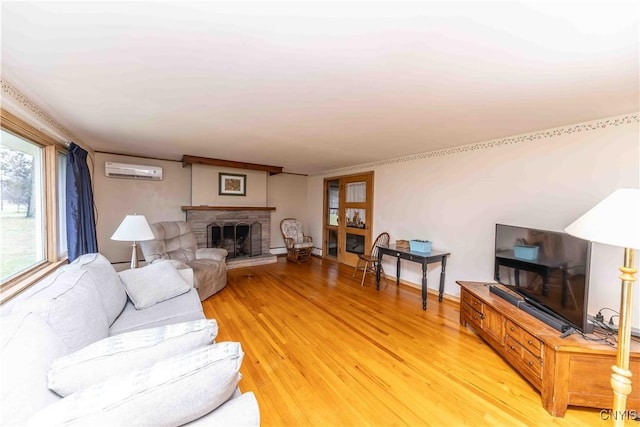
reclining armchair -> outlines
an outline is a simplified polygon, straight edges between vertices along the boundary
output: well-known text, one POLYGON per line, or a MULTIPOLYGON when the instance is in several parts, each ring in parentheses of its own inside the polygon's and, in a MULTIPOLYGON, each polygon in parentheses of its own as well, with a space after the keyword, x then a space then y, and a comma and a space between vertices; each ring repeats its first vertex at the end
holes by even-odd
POLYGON ((280 226, 286 248, 287 248, 287 259, 291 261, 300 262, 310 261, 311 252, 313 244, 311 236, 305 235, 304 236, 302 223, 298 219, 292 218, 286 218, 281 221, 280 226))
MULTIPOLYGON (((150 225, 154 235, 154 240, 144 241, 139 242, 146 262, 152 263, 158 260, 174 260, 192 269, 194 283, 201 301, 218 292, 225 287, 227 283, 226 250, 218 248, 197 248, 197 242, 189 224, 182 221, 157 222, 150 225)), ((181 268, 181 264, 176 267, 181 268)))

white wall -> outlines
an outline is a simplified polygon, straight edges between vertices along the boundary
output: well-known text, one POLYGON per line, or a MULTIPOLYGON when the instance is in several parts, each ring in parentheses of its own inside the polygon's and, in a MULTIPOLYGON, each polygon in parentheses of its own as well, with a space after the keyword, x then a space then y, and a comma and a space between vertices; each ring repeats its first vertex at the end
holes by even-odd
POLYGON ((245 206, 276 207, 276 210, 271 212, 270 241, 270 248, 272 253, 285 253, 284 245, 279 226, 281 219, 289 217, 297 217, 304 221, 307 215, 306 205, 307 177, 302 175, 290 174, 285 173, 270 175, 266 172, 240 169, 225 168, 193 164, 192 169, 192 184, 193 190, 192 203, 195 207, 199 205, 222 206, 245 206), (242 197, 236 196, 219 196, 218 191, 218 181, 220 172, 243 174, 247 176, 246 187, 247 195, 242 197))
MULTIPOLYGON (((131 255, 131 248, 130 243, 109 240, 111 236, 126 215, 135 213, 145 215, 150 223, 161 221, 184 221, 186 217, 180 206, 191 205, 191 168, 183 168, 181 162, 173 161, 153 160, 127 156, 99 153, 95 153, 94 180, 94 200, 97 212, 97 237, 99 251, 107 257, 112 263, 129 262, 131 255), (163 170, 163 181, 146 181, 127 179, 110 178, 105 176, 104 165, 106 161, 155 166, 161 166, 163 170)), ((139 249, 139 256, 142 260, 142 254, 139 249)))
MULTIPOLYGON (((271 213, 271 228, 270 233, 272 253, 286 253, 282 236, 280 229, 280 223, 282 219, 291 217, 300 219, 304 224, 305 232, 309 232, 310 226, 306 223, 307 213, 307 176, 283 173, 274 175, 268 177, 267 184, 267 205, 276 207, 276 210, 271 213)), ((321 241, 316 241, 313 246, 322 247, 321 241)))
POLYGON ((214 206, 256 206, 265 207, 267 194, 267 172, 230 168, 226 168, 204 165, 194 164, 192 167, 192 204, 195 206, 203 205, 214 206), (219 195, 219 172, 246 175, 246 196, 226 195, 219 195))
MULTIPOLYGON (((447 264, 445 293, 455 296, 460 295, 455 280, 493 281, 494 224, 503 223, 559 231, 618 187, 640 187, 640 155, 639 124, 636 116, 632 121, 611 120, 571 126, 405 158, 345 169, 310 177, 308 181, 308 220, 314 240, 320 241, 322 234, 323 177, 344 175, 366 170, 375 170, 373 235, 388 230, 392 240, 419 238, 433 240, 435 249, 444 249, 452 252, 447 264)), ((619 284, 617 268, 622 264, 622 249, 593 245, 589 312, 594 313, 603 306, 619 309, 619 284)), ((421 278, 420 265, 408 262, 402 264, 402 279, 418 285, 421 278)), ((429 288, 438 289, 440 264, 432 264, 428 272, 429 288)), ((640 286, 635 286, 633 325, 640 328, 640 286)), ((389 260, 383 265, 387 274, 395 275, 395 261, 389 260)))

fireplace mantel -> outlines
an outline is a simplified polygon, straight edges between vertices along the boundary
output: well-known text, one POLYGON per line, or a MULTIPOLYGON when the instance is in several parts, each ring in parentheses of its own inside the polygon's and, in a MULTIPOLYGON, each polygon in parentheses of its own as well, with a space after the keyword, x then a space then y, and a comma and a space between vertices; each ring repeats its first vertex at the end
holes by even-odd
POLYGON ((186 211, 274 211, 277 209, 274 207, 267 207, 245 206, 213 206, 202 205, 198 206, 181 206, 181 210, 186 211))

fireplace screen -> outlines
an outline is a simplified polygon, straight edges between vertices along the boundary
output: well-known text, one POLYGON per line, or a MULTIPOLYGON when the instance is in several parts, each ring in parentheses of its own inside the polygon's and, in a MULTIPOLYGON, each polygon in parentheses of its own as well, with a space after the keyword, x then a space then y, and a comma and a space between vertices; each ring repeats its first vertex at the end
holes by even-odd
POLYGON ((258 222, 250 223, 237 222, 227 223, 212 223, 207 226, 207 247, 214 248, 223 248, 227 250, 228 254, 227 258, 232 258, 249 257, 261 255, 262 251, 262 225, 258 222))

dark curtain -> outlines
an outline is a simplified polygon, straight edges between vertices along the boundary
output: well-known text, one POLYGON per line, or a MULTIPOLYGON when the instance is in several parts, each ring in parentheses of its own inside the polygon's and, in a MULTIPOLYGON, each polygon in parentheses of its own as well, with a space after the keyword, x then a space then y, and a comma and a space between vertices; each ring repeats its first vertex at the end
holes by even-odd
POLYGON ((93 197, 90 174, 87 162, 87 151, 72 142, 68 149, 66 172, 66 211, 67 233, 67 246, 69 263, 84 254, 98 252, 97 244, 93 197))

